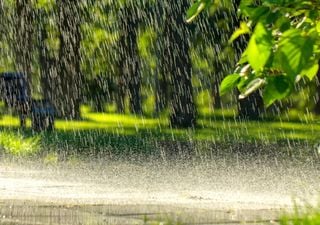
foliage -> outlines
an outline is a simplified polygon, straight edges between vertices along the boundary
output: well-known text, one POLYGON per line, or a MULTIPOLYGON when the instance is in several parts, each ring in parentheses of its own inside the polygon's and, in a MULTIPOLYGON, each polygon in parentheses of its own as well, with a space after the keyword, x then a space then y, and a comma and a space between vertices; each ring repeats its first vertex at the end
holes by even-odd
POLYGON ((198 0, 193 4, 187 12, 187 22, 191 22, 192 21, 199 15, 202 10, 210 6, 211 2, 211 0, 198 0))
MULTIPOLYGON (((249 0, 242 0, 239 7, 241 17, 243 21, 231 37, 230 41, 236 40, 240 35, 249 34, 250 38, 247 47, 238 64, 238 69, 234 72, 240 76, 237 82, 229 83, 235 77, 235 73, 226 77, 226 81, 222 82, 221 89, 222 94, 229 90, 231 85, 238 88, 242 93, 241 97, 245 97, 249 95, 257 89, 263 89, 263 95, 266 106, 270 106, 275 100, 279 100, 289 95, 294 89, 294 85, 304 77, 310 80, 314 78, 319 68, 320 52, 319 48, 320 40, 320 2, 312 0, 293 0, 289 1, 285 0, 265 0, 261 1, 249 0)), ((211 1, 200 0, 195 2, 188 12, 187 16, 191 21, 200 11, 204 9, 203 5, 212 4, 214 3, 211 1)))
POLYGON ((303 208, 296 206, 294 212, 289 214, 283 215, 280 219, 280 225, 316 225, 320 224, 320 213, 319 206, 307 206, 303 208))
POLYGON ((2 131, 1 133, 0 131, 0 148, 3 149, 5 153, 11 154, 17 156, 26 156, 34 154, 38 152, 40 145, 39 147, 40 142, 40 138, 39 136, 29 137, 25 137, 18 133, 10 132, 6 131, 2 131))
MULTIPOLYGON (((208 91, 205 111, 210 111, 218 94, 216 89, 224 74, 232 74, 221 83, 220 94, 232 93, 232 89, 236 87, 241 91, 241 97, 245 97, 258 88, 262 88, 266 105, 270 105, 277 99, 281 99, 289 95, 296 88, 295 83, 301 77, 309 84, 308 80, 314 77, 318 69, 318 44, 319 24, 318 1, 307 0, 301 1, 267 0, 263 1, 243 0, 239 7, 242 17, 241 23, 235 16, 236 2, 228 0, 195 0, 194 4, 186 13, 188 23, 196 19, 199 22, 189 26, 192 43, 189 53, 192 60, 192 89, 197 93, 208 91), (246 34, 252 35, 247 49, 239 62, 239 67, 233 72, 233 66, 238 57, 235 47, 239 36, 246 34), (198 15, 203 9, 208 9, 204 15, 198 15), (240 27, 232 35, 236 25, 240 27)), ((159 90, 159 78, 168 76, 168 72, 164 72, 164 63, 168 56, 168 52, 163 51, 164 21, 171 15, 164 13, 181 2, 145 0, 134 1, 130 0, 115 1, 111 0, 82 0, 80 13, 81 21, 81 58, 80 62, 83 79, 81 89, 86 89, 81 100, 83 104, 102 105, 114 105, 113 113, 117 110, 122 68, 120 56, 119 39, 121 35, 119 11, 124 5, 133 10, 134 21, 138 20, 138 25, 132 28, 137 35, 136 43, 139 49, 139 75, 141 75, 141 100, 144 104, 143 113, 148 116, 154 116, 157 103, 156 95, 165 90, 159 90), (101 77, 105 82, 94 82, 101 77)), ((69 76, 62 77, 59 66, 62 61, 60 57, 61 37, 59 26, 59 7, 56 0, 31 0, 32 29, 27 29, 33 37, 30 52, 32 80, 32 97, 47 98, 57 99, 58 90, 67 90, 60 87, 69 76), (47 86, 55 87, 50 91, 47 86)), ((15 25, 18 21, 16 0, 4 0, 0 8, 0 71, 16 71, 15 25)), ((233 95, 222 97, 223 106, 235 107, 233 95)), ((170 100, 175 98, 171 85, 173 80, 168 77, 166 86, 170 100)), ((300 102, 309 98, 300 96, 295 102, 300 102)), ((315 91, 314 85, 308 96, 314 95, 315 91)), ((202 107, 197 101, 198 112, 202 112, 202 107)), ((164 108, 163 114, 170 109, 164 108)), ((129 105, 125 104, 125 113, 129 105)), ((81 122, 79 126, 88 126, 81 122)), ((305 105, 299 103, 300 109, 305 105)), ((55 104, 58 108, 61 104, 55 104)))

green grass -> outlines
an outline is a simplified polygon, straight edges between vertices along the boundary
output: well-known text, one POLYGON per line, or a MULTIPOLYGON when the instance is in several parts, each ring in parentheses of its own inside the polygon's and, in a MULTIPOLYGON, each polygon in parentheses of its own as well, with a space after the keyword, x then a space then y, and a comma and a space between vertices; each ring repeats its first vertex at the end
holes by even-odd
POLYGON ((319 225, 320 223, 320 205, 318 206, 310 206, 300 207, 296 206, 295 209, 293 213, 288 213, 284 215, 280 218, 280 225, 319 225))
MULTIPOLYGON (((295 117, 291 120, 282 118, 261 120, 262 121, 241 121, 235 118, 235 113, 231 110, 217 110, 203 113, 199 116, 198 125, 195 129, 171 129, 169 126, 167 116, 156 118, 137 116, 126 114, 122 115, 111 113, 98 113, 90 112, 89 107, 82 107, 82 113, 83 119, 79 121, 72 121, 56 120, 54 132, 47 132, 35 134, 28 128, 24 130, 19 129, 19 122, 18 118, 6 115, 0 117, 0 127, 4 135, 9 131, 10 135, 16 134, 18 142, 17 146, 22 146, 24 142, 30 145, 35 141, 35 146, 41 145, 43 151, 55 152, 61 150, 70 152, 74 151, 86 153, 90 153, 100 151, 106 151, 115 154, 124 154, 139 153, 148 154, 157 151, 157 142, 173 142, 178 141, 185 142, 214 143, 225 143, 229 144, 246 143, 260 143, 264 144, 277 143, 317 143, 320 132, 320 122, 319 118, 308 115, 303 115, 300 117, 295 117)), ((20 150, 6 150, 17 155, 23 155, 23 148, 30 152, 30 148, 24 147, 20 147, 20 150)), ((30 121, 27 121, 27 126, 30 127, 30 121)), ((0 145, 4 145, 4 142, 0 142, 0 145)), ((6 149, 15 149, 12 147, 6 149)))
POLYGON ((5 131, 1 131, 3 132, 0 132, 0 145, 2 149, 3 149, 5 153, 16 156, 27 156, 35 154, 40 150, 40 137, 36 135, 32 137, 25 137, 19 133, 5 131))

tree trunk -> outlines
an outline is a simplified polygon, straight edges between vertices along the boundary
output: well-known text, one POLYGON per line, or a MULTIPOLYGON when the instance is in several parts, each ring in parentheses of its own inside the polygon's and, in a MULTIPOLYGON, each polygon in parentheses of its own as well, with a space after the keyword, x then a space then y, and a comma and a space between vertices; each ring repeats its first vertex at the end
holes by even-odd
MULTIPOLYGON (((156 96, 155 94, 155 111, 157 115, 167 108, 169 99, 168 93, 169 91, 169 85, 166 75, 167 77, 167 73, 165 72, 161 72, 155 75, 156 96)), ((160 66, 163 66, 165 64, 160 64, 160 66)))
POLYGON ((215 79, 212 85, 212 92, 213 104, 213 108, 216 109, 220 109, 222 108, 221 97, 219 91, 221 80, 219 80, 215 79))
POLYGON ((80 54, 81 32, 80 28, 81 24, 80 17, 81 19, 79 1, 65 0, 66 1, 59 0, 57 4, 59 12, 60 48, 59 56, 60 55, 59 73, 58 86, 59 87, 58 94, 58 99, 61 104, 58 110, 58 115, 67 119, 80 119, 80 106, 82 95, 82 90, 81 92, 83 78, 81 73, 80 66, 81 55, 80 54))
POLYGON ((120 102, 118 102, 119 106, 119 111, 124 111, 124 101, 125 91, 122 89, 128 88, 129 105, 129 109, 131 113, 136 114, 142 114, 141 93, 141 80, 140 69, 139 56, 137 42, 137 25, 138 25, 134 6, 128 5, 121 9, 120 14, 120 59, 119 64, 121 73, 119 78, 119 82, 121 85, 119 88, 119 98, 120 102))
POLYGON ((256 120, 260 118, 263 112, 264 108, 264 106, 262 96, 259 90, 253 93, 246 98, 238 100, 238 115, 241 119, 256 120))
POLYGON ((48 33, 46 29, 46 15, 42 12, 40 12, 38 16, 41 18, 41 22, 39 22, 38 33, 39 42, 38 49, 39 53, 40 75, 40 79, 43 97, 43 98, 49 100, 53 105, 55 101, 54 94, 54 85, 53 72, 55 67, 54 64, 54 58, 53 60, 51 56, 50 58, 50 53, 47 44, 46 46, 46 42, 48 38, 48 33))
MULTIPOLYGON (((117 88, 116 93, 117 91, 116 99, 117 113, 121 114, 125 113, 125 101, 127 90, 128 85, 127 78, 127 73, 124 71, 125 67, 124 63, 126 60, 126 38, 123 31, 120 33, 119 42, 119 48, 118 53, 119 51, 118 58, 119 56, 117 63, 117 88)), ((126 23, 123 20, 122 23, 126 23)), ((123 16, 122 14, 121 17, 123 16)), ((123 30, 122 26, 121 27, 123 30)))
POLYGON ((169 73, 171 77, 172 87, 172 99, 171 104, 172 106, 170 118, 171 126, 179 128, 194 127, 196 123, 196 113, 193 95, 193 91, 191 77, 192 66, 189 54, 189 44, 190 40, 189 35, 190 32, 184 19, 185 17, 185 13, 190 2, 185 0, 179 3, 173 2, 167 2, 167 12, 164 31, 163 35, 165 39, 164 43, 165 49, 163 54, 167 56, 169 73))
POLYGON ((215 109, 219 109, 222 107, 221 98, 219 91, 220 87, 220 84, 222 80, 222 78, 225 74, 224 73, 223 68, 221 64, 222 62, 215 61, 215 73, 213 79, 212 88, 212 92, 213 108, 215 109))
POLYGON ((16 0, 16 10, 15 33, 15 57, 16 69, 24 74, 26 78, 26 89, 27 97, 26 102, 20 102, 18 106, 18 112, 20 116, 20 123, 21 127, 26 127, 26 118, 30 111, 30 102, 32 91, 32 67, 33 43, 33 10, 31 1, 25 0, 16 0))
POLYGON ((27 79, 28 92, 28 96, 31 97, 32 89, 32 64, 33 42, 33 10, 31 3, 31 1, 27 0, 16 0, 16 11, 15 34, 15 56, 16 68, 19 72, 23 72, 27 79))
POLYGON ((116 103, 117 113, 122 114, 126 113, 125 112, 125 92, 121 86, 118 90, 118 92, 116 100, 117 100, 116 103))
POLYGON ((155 97, 155 111, 158 116, 162 111, 168 107, 169 97, 169 81, 168 77, 170 76, 169 69, 169 64, 168 60, 167 55, 165 52, 165 39, 161 37, 161 34, 158 34, 159 38, 157 43, 159 47, 157 57, 158 59, 157 72, 155 75, 155 91, 156 89, 155 97))
POLYGON ((317 98, 315 105, 314 112, 316 115, 320 115, 320 61, 318 62, 319 66, 319 67, 316 78, 316 100, 317 98))

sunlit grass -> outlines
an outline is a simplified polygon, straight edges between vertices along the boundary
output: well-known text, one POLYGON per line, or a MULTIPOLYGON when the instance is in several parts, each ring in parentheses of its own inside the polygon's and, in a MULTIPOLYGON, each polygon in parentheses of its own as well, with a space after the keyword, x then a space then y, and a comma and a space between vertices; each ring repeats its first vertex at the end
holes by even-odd
MULTIPOLYGON (((83 120, 77 121, 56 120, 55 125, 56 131, 69 131, 73 132, 88 131, 94 131, 105 132, 114 135, 135 135, 139 133, 148 133, 156 137, 166 137, 174 140, 179 139, 207 140, 222 141, 243 140, 248 141, 252 140, 265 141, 263 142, 282 140, 296 140, 315 141, 320 133, 320 123, 315 119, 311 122, 306 123, 302 122, 264 121, 241 121, 229 118, 225 120, 219 116, 227 115, 231 116, 232 112, 228 110, 225 114, 220 110, 208 117, 200 117, 198 120, 198 126, 194 129, 170 129, 169 123, 167 118, 149 118, 127 114, 101 113, 90 112, 86 107, 82 109, 83 120), (215 115, 220 118, 215 119, 215 115)), ((10 116, 3 116, 0 120, 0 126, 5 127, 19 127, 19 122, 18 118, 10 116)), ((30 120, 28 120, 26 125, 30 127, 30 120)))
POLYGON ((6 131, 6 132, 2 131, 1 133, 0 131, 0 146, 3 150, 5 153, 10 154, 16 156, 26 156, 35 154, 39 151, 40 147, 40 137, 38 136, 28 137, 24 137, 23 135, 12 132, 10 132, 6 131))
POLYGON ((284 215, 280 218, 280 225, 319 225, 320 223, 320 205, 316 206, 310 206, 300 207, 296 206, 295 209, 293 213, 288 213, 284 215))
MULTIPOLYGON (((85 120, 77 121, 70 121, 56 120, 56 128, 64 130, 85 130, 100 129, 115 130, 118 132, 125 134, 126 131, 133 130, 136 132, 140 129, 154 129, 164 127, 168 128, 168 122, 167 118, 147 118, 143 116, 132 115, 128 114, 104 113, 100 113, 90 112, 90 108, 86 106, 82 106, 82 118, 85 120)), ((128 132, 131 134, 133 132, 128 132)))
POLYGON ((6 126, 14 127, 18 127, 19 125, 19 121, 18 117, 16 117, 5 115, 6 116, 1 116, 0 119, 0 126, 1 126, 8 127, 6 126))
POLYGON ((83 118, 96 122, 101 123, 111 124, 115 124, 123 127, 127 126, 150 127, 165 125, 168 123, 165 119, 157 119, 159 118, 153 119, 147 118, 140 116, 128 115, 112 114, 92 113, 88 113, 83 115, 83 118))
MULTIPOLYGON (((82 107, 82 120, 72 121, 67 121, 59 119, 55 120, 55 131, 51 132, 45 132, 38 134, 33 133, 30 128, 30 120, 27 121, 27 129, 19 129, 19 118, 5 115, 0 118, 0 127, 7 133, 8 130, 17 136, 10 138, 11 142, 4 142, 8 138, 3 135, 0 147, 6 145, 6 152, 15 155, 24 155, 22 148, 27 152, 33 152, 32 148, 27 147, 35 141, 36 145, 40 145, 41 150, 46 152, 55 151, 58 149, 65 150, 69 152, 74 150, 83 152, 98 151, 107 151, 128 154, 132 152, 144 152, 149 153, 157 151, 155 142, 170 141, 199 141, 218 143, 261 143, 265 144, 272 143, 302 142, 317 143, 320 132, 320 126, 319 119, 315 117, 307 122, 275 120, 245 121, 234 118, 232 110, 217 110, 208 114, 199 116, 197 123, 197 127, 192 129, 172 129, 170 127, 167 114, 157 118, 138 116, 127 114, 103 113, 91 112, 89 107, 82 107), (41 140, 31 139, 36 136, 41 140)), ((49 156, 48 162, 52 161, 49 156)))

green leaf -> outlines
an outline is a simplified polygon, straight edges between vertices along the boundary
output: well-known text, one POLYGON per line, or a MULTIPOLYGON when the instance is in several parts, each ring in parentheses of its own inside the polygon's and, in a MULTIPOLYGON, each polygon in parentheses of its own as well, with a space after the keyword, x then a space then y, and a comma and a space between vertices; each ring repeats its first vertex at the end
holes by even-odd
POLYGON ((319 34, 320 32, 320 21, 317 21, 316 24, 316 29, 319 34))
POLYGON ((254 0, 242 0, 239 7, 241 14, 245 16, 250 18, 253 21, 258 21, 260 17, 264 15, 270 10, 269 7, 262 6, 258 6, 256 5, 254 0))
POLYGON ((252 36, 250 39, 249 43, 247 48, 248 60, 250 64, 255 71, 261 71, 268 61, 269 58, 272 53, 273 42, 273 38, 271 32, 265 28, 263 24, 259 23, 258 23, 252 36))
POLYGON ((266 80, 261 78, 257 78, 253 80, 246 86, 246 88, 245 92, 239 95, 239 99, 243 99, 247 97, 252 93, 257 90, 264 85, 266 81, 264 81, 266 80))
POLYGON ((237 83, 237 87, 240 92, 244 92, 245 91, 247 86, 253 79, 253 78, 251 75, 249 78, 243 77, 242 76, 238 84, 237 83))
POLYGON ((202 11, 206 8, 211 4, 211 0, 199 0, 196 2, 188 9, 187 14, 187 18, 186 22, 189 23, 193 21, 201 12, 202 11))
POLYGON ((283 14, 281 13, 277 10, 273 11, 268 11, 260 20, 261 22, 262 20, 264 24, 270 24, 268 25, 274 24, 276 23, 278 19, 283 17, 283 14))
POLYGON ((308 17, 312 20, 316 21, 317 19, 317 17, 318 19, 320 15, 318 10, 316 9, 312 9, 314 10, 310 10, 308 14, 309 14, 308 17))
POLYGON ((276 21, 275 26, 278 27, 280 32, 284 32, 289 29, 290 29, 291 25, 290 23, 291 23, 290 19, 286 17, 281 17, 276 21))
POLYGON ((312 37, 308 36, 303 36, 298 29, 291 29, 285 32, 284 32, 279 43, 279 47, 275 54, 276 64, 286 73, 290 76, 293 81, 297 75, 301 73, 302 70, 306 67, 310 60, 313 54, 313 47, 316 41, 312 37))
POLYGON ((288 96, 291 92, 293 85, 292 81, 286 76, 282 75, 278 76, 269 76, 267 79, 266 85, 263 92, 263 98, 264 102, 267 107, 269 106, 277 100, 280 100, 288 96))
POLYGON ((270 8, 269 7, 261 6, 260 7, 250 8, 250 10, 248 10, 248 14, 251 20, 255 21, 259 21, 259 19, 263 16, 267 15, 270 10, 270 8))
POLYGON ((223 95, 231 91, 235 88, 238 83, 240 79, 240 75, 238 74, 233 74, 226 76, 221 83, 220 88, 220 95, 223 95))
POLYGON ((239 59, 238 64, 243 64, 248 63, 248 57, 247 50, 245 50, 242 54, 240 60, 239 59))
POLYGON ((302 70, 301 75, 303 75, 307 76, 309 80, 312 80, 317 74, 319 70, 319 65, 317 61, 315 61, 309 66, 307 66, 307 68, 302 70))
POLYGON ((240 26, 237 30, 236 29, 230 38, 228 42, 229 42, 229 44, 233 42, 235 40, 240 36, 244 34, 246 34, 250 33, 250 29, 247 24, 246 22, 242 22, 241 21, 240 26))

